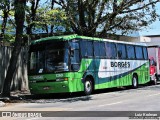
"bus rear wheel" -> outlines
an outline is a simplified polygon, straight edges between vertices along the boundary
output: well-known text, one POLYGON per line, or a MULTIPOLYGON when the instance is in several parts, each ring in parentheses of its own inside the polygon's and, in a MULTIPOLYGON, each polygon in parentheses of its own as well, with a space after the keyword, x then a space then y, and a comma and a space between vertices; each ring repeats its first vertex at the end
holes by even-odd
POLYGON ((136 89, 138 86, 138 77, 135 75, 133 75, 132 80, 132 88, 136 89))
POLYGON ((84 83, 84 91, 85 95, 90 95, 93 91, 93 83, 91 79, 90 78, 86 78, 85 82, 84 83))

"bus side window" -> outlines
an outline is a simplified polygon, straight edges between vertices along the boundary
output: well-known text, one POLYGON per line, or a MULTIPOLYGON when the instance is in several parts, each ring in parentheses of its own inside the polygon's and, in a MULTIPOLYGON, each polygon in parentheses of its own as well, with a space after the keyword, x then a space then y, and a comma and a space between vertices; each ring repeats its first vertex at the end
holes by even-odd
POLYGON ((143 59, 143 54, 142 47, 139 46, 135 46, 136 58, 139 59, 143 59))
POLYGON ((92 43, 94 44, 94 56, 97 58, 105 58, 106 57, 105 44, 104 42, 96 42, 92 43))
POLYGON ((132 45, 127 45, 127 53, 128 59, 135 59, 135 53, 134 46, 132 45))
POLYGON ((126 59, 127 58, 126 49, 125 45, 123 44, 117 44, 117 50, 118 58, 121 59, 126 59))
POLYGON ((87 51, 87 57, 92 58, 93 56, 93 45, 91 41, 87 41, 87 49, 86 47, 87 51))
POLYGON ((106 58, 106 56, 105 43, 103 42, 99 42, 99 49, 100 53, 99 51, 99 56, 102 58, 106 58))
POLYGON ((80 44, 81 52, 81 56, 84 58, 93 57, 93 46, 92 41, 81 41, 80 44))
POLYGON ((86 41, 80 41, 80 49, 82 58, 85 58, 83 57, 87 56, 87 52, 86 47, 87 49, 87 45, 86 41))
POLYGON ((116 44, 114 43, 106 42, 105 47, 106 45, 106 57, 109 59, 115 59, 117 56, 116 44))
POLYGON ((145 60, 148 60, 148 56, 147 49, 146 47, 143 47, 143 55, 145 60))
POLYGON ((99 58, 100 54, 99 47, 99 42, 93 42, 94 50, 94 54, 95 58, 99 58))

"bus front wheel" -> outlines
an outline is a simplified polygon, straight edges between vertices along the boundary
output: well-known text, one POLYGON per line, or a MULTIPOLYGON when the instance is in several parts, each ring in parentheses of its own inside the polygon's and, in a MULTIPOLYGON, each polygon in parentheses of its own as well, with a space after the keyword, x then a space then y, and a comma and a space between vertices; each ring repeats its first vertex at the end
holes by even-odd
POLYGON ((84 91, 85 95, 90 95, 93 91, 93 84, 92 80, 88 77, 88 79, 87 77, 84 83, 84 91))

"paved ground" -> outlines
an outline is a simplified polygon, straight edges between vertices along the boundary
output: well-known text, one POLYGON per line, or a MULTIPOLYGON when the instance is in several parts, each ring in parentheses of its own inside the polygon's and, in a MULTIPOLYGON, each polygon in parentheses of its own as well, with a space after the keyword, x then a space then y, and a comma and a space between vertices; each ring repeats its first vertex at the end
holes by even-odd
MULTIPOLYGON (((104 120, 107 119, 118 119, 116 120, 123 119, 128 119, 130 118, 125 116, 127 116, 133 112, 138 111, 146 112, 146 113, 150 111, 160 115, 160 85, 155 85, 157 86, 141 86, 140 88, 136 89, 109 89, 98 91, 97 91, 92 95, 88 96, 84 96, 80 93, 76 93, 71 96, 62 94, 60 95, 54 94, 47 96, 37 96, 39 97, 31 96, 25 96, 26 99, 23 101, 24 103, 10 103, 5 106, 6 107, 1 107, 0 111, 14 111, 12 112, 18 111, 22 112, 23 111, 30 111, 42 112, 42 116, 52 116, 52 118, 49 117, 44 119, 53 119, 53 115, 55 120, 64 119, 76 119, 82 119, 84 120, 83 115, 87 120, 90 119, 95 120, 100 119, 104 120), (94 118, 87 118, 90 117, 94 116, 94 118), (75 112, 69 112, 71 111, 77 111, 75 112), (105 118, 107 117, 106 116, 112 116, 110 117, 105 118), (94 111, 92 112, 87 112, 89 111, 94 111), (57 112, 57 111, 61 111, 62 112, 57 112), (57 117, 60 116, 62 117, 57 117)), ((40 120, 45 118, 30 118, 28 119, 40 120)), ((16 101, 18 102, 22 102, 22 101, 16 101)), ((20 119, 22 118, 17 118, 20 119)))

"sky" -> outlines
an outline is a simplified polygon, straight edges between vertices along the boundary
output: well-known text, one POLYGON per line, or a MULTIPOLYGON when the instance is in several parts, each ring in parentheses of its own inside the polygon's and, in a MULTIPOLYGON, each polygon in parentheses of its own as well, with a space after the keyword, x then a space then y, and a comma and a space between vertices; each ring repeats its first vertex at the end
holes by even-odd
MULTIPOLYGON (((139 31, 139 35, 141 36, 154 35, 160 35, 160 19, 157 19, 156 21, 143 30, 141 31, 139 31)), ((158 13, 160 14, 160 4, 159 2, 156 6, 157 12, 158 13)))

